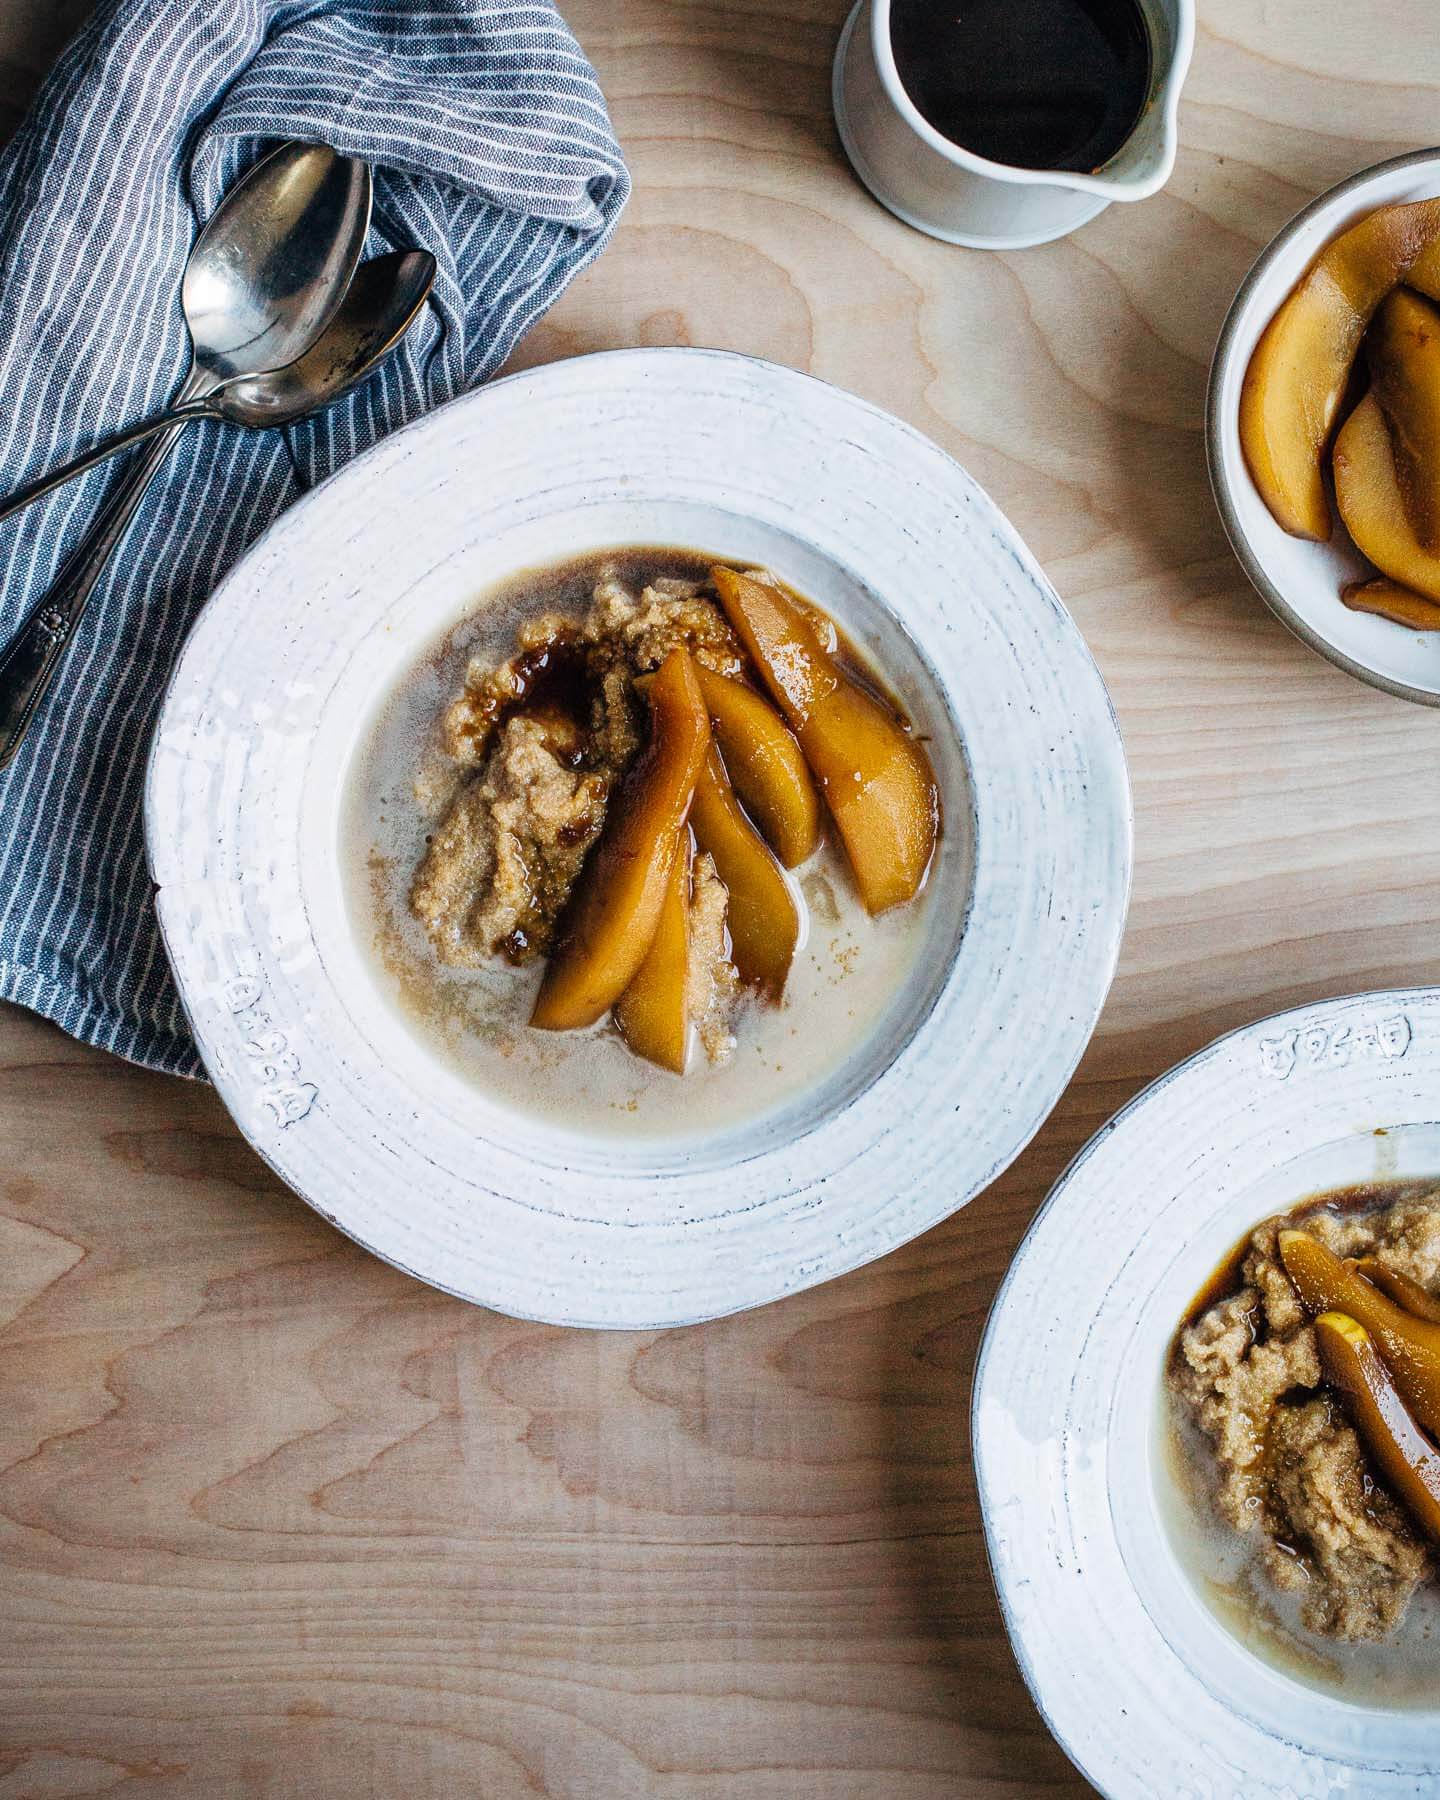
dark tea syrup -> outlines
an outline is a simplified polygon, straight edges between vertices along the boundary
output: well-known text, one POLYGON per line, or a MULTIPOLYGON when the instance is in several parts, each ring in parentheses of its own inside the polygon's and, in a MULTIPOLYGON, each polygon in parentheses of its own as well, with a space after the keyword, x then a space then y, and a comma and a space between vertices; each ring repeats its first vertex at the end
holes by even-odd
POLYGON ((1145 19, 1137 0, 892 0, 891 40, 899 77, 914 105, 936 131, 957 145, 994 162, 1023 168, 1092 172, 1109 160, 1130 135, 1147 101, 1151 79, 1151 46, 1145 19))

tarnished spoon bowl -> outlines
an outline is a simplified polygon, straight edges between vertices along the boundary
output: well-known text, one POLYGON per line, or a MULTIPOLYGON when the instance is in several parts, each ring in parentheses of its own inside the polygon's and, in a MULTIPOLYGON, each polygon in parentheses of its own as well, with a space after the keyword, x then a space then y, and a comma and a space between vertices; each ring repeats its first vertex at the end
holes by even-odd
POLYGON ((426 251, 401 251, 362 263, 339 310, 315 344, 299 359, 280 369, 231 381, 200 404, 211 415, 252 429, 286 425, 326 406, 364 379, 407 333, 429 294, 435 275, 435 259, 426 251))
POLYGON ((182 281, 182 307, 193 344, 194 366, 189 386, 213 384, 287 365, 308 349, 332 318, 358 265, 371 215, 372 182, 368 165, 319 143, 285 143, 253 168, 221 203, 193 246, 182 281))

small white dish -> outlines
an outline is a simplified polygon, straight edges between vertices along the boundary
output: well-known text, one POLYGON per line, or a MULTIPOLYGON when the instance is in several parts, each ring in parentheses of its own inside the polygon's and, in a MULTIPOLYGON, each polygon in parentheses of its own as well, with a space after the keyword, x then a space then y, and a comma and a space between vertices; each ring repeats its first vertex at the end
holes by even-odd
POLYGON ((858 0, 842 31, 833 66, 832 97, 838 132, 856 174, 877 200, 906 224, 946 242, 981 249, 1017 249, 1047 243, 1075 231, 1115 201, 1136 201, 1156 193, 1171 177, 1178 141, 1177 106, 1192 55, 1195 25, 1194 0, 1140 0, 1151 39, 1152 69, 1149 97, 1130 136, 1105 166, 1091 173, 1023 168, 994 162, 952 142, 930 125, 908 96, 895 64, 890 27, 892 0, 858 0))
POLYGON ((1250 1226, 1316 1192, 1384 1177, 1440 1175, 1440 989, 1366 993, 1282 1012, 1222 1038, 1151 1085, 1097 1133, 1058 1181, 1011 1266, 988 1321, 974 1384, 972 1431, 978 1485, 994 1579, 1019 1666, 1050 1729, 1087 1779, 1112 1800, 1244 1795, 1246 1800, 1411 1800, 1440 1791, 1440 1709, 1393 1709, 1344 1701, 1302 1683, 1242 1644, 1203 1600, 1176 1555, 1164 1519, 1167 1480, 1157 1432, 1166 1349, 1192 1298, 1250 1226))
POLYGON ((1229 540, 1252 583, 1277 616, 1304 642, 1356 678, 1403 699, 1440 706, 1440 634, 1411 631, 1379 617, 1349 610, 1339 598, 1343 584, 1375 574, 1336 516, 1331 541, 1320 545, 1288 535, 1270 515, 1245 465, 1239 434, 1239 397, 1247 366, 1262 331, 1321 248, 1350 225, 1381 205, 1440 196, 1440 148, 1397 156, 1360 172, 1318 197, 1286 225, 1259 256, 1236 295, 1221 332, 1212 363, 1207 400, 1206 437, 1212 487, 1229 540))
POLYGON ((753 1305, 841 1273, 898 1245, 965 1203, 1016 1156, 1054 1104, 1086 1044, 1113 973, 1128 891, 1131 813, 1123 754, 1104 687, 1076 629, 1014 531, 964 472, 920 434, 852 396, 780 367, 714 351, 664 350, 598 354, 524 373, 477 391, 386 441, 290 510, 230 575, 204 611, 178 665, 156 732, 147 792, 147 835, 164 938, 201 1052, 222 1097, 259 1153, 314 1207, 376 1253, 444 1289, 517 1315, 594 1326, 672 1326, 753 1305), (771 566, 816 599, 881 660, 935 760, 947 822, 926 913, 927 950, 876 1031, 832 1080, 739 1133, 659 1141, 543 1126, 467 1082, 411 1029, 350 922, 338 854, 347 774, 373 712, 411 664, 498 579, 531 566, 622 544, 676 543, 771 566))

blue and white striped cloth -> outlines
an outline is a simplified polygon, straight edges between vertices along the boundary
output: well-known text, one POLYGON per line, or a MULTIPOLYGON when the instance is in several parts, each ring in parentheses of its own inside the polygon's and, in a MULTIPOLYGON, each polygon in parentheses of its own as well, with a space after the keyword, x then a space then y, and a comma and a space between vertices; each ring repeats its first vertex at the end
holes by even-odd
MULTIPOLYGON (((186 629, 219 577, 289 501, 390 429, 494 372, 526 328, 606 243, 630 186, 593 71, 547 0, 105 0, 60 61, 19 133, 0 155, 0 491, 7 491, 169 399, 188 363, 178 284, 195 231, 236 176, 275 138, 323 140, 376 166, 375 221, 367 254, 414 245, 435 253, 440 268, 427 314, 383 372, 331 412, 284 435, 193 425, 147 498, 92 601, 57 684, 0 787, 0 994, 47 1016, 75 1035, 156 1069, 201 1072, 157 937, 142 843, 141 792, 150 725, 186 629)), ((7 634, 54 576, 115 477, 112 464, 0 527, 0 632, 7 634)))

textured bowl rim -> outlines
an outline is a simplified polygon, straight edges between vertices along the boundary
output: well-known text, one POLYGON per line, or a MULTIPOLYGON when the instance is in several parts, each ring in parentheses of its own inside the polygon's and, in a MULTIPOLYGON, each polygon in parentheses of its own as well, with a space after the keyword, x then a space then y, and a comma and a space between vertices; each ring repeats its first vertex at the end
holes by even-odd
POLYGON ((1269 575, 1252 548, 1232 496, 1221 445, 1220 392, 1234 355, 1241 320, 1254 290, 1315 215, 1381 176, 1410 167, 1433 166, 1440 181, 1440 145, 1400 154, 1364 168, 1316 196, 1282 227, 1260 252, 1242 282, 1226 314, 1211 361, 1205 409, 1205 434, 1210 486, 1229 541, 1249 580, 1268 606, 1297 638, 1346 673, 1393 696, 1430 707, 1440 707, 1440 691, 1431 691, 1380 672, 1348 655, 1303 617, 1269 575))
POLYGON ((1223 1032, 1155 1077, 1117 1109, 1070 1158, 1030 1221, 986 1314, 972 1381, 968 1424, 988 1569, 1012 1653, 1032 1701, 1053 1738, 1080 1774, 1105 1796, 1117 1791, 1105 1784, 1112 1771, 1095 1768, 1058 1723, 1045 1692, 1028 1641, 1021 1632, 1010 1584, 1001 1580, 997 1525, 986 1470, 987 1453, 979 1415, 997 1339, 997 1324, 1025 1268, 1027 1256, 1050 1215, 1065 1199, 1069 1188, 1112 1137, 1176 1085, 1184 1083, 1197 1068, 1247 1040, 1302 1030, 1319 1016, 1339 1013, 1349 1008, 1404 1010, 1408 1007, 1433 1007, 1440 996, 1440 986, 1415 985, 1361 990, 1317 999, 1261 1016, 1223 1032))

